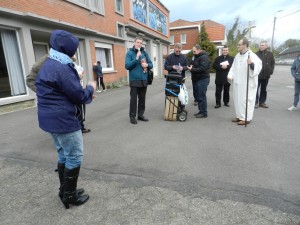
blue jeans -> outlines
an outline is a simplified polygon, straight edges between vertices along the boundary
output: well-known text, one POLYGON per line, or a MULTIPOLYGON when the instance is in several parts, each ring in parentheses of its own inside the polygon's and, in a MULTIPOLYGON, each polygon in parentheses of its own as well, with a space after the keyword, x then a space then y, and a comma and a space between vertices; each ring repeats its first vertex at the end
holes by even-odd
POLYGON ((70 170, 76 168, 80 166, 83 159, 83 139, 81 130, 76 131, 68 133, 50 133, 53 139, 56 150, 57 148, 58 158, 58 163, 65 164, 65 167, 70 170))
POLYGON ((193 87, 195 91, 196 97, 197 102, 198 100, 198 105, 199 113, 205 115, 207 115, 207 99, 206 95, 208 84, 209 86, 210 79, 209 77, 201 80, 196 80, 194 83, 194 87, 193 87))
POLYGON ((294 96, 294 102, 293 104, 296 108, 297 106, 299 101, 300 87, 300 83, 299 81, 295 81, 295 84, 294 93, 295 91, 294 96))

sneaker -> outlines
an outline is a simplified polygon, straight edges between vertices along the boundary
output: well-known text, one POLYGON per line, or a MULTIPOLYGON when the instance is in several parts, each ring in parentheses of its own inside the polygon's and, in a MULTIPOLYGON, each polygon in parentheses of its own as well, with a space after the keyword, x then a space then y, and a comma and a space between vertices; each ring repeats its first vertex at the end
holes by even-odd
POLYGON ((255 108, 258 108, 259 106, 259 104, 257 104, 256 103, 255 108))
POLYGON ((101 91, 102 90, 97 90, 96 92, 100 93, 101 91))
POLYGON ((294 106, 290 106, 292 107, 288 108, 289 111, 294 111, 298 109, 298 108, 294 106))
POLYGON ((264 103, 260 103, 259 106, 260 107, 264 108, 268 108, 268 106, 264 103))
POLYGON ((105 89, 102 91, 105 92, 107 90, 105 89))
POLYGON ((202 114, 198 114, 194 116, 197 118, 207 118, 207 115, 202 114))

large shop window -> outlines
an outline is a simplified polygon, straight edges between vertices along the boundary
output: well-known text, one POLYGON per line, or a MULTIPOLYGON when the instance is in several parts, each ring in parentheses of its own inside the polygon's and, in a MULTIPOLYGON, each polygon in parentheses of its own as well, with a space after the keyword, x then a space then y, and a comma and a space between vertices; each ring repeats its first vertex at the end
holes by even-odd
POLYGON ((108 71, 113 71, 114 69, 113 57, 112 50, 112 45, 108 44, 100 43, 95 43, 96 59, 96 60, 101 62, 103 72, 108 71))
POLYGON ((0 37, 1 35, 0 44, 0 98, 15 96, 26 94, 25 78, 22 66, 20 54, 19 47, 17 39, 16 32, 11 30, 0 29, 0 37))
POLYGON ((168 31, 168 17, 158 8, 148 0, 131 0, 132 8, 132 12, 131 14, 132 18, 143 24, 148 26, 153 29, 165 35, 167 35, 168 31))

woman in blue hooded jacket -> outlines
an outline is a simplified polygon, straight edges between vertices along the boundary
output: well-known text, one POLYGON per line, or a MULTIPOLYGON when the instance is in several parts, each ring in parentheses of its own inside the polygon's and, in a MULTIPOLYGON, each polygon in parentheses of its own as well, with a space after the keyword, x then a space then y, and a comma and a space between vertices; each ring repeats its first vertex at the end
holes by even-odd
POLYGON ((82 195, 83 189, 77 190, 77 182, 81 164, 83 157, 83 141, 80 122, 79 118, 81 114, 81 105, 90 103, 92 101, 96 87, 96 82, 89 82, 85 89, 81 86, 79 76, 75 68, 71 58, 76 53, 79 43, 78 39, 68 32, 61 30, 56 30, 51 33, 50 42, 51 47, 48 58, 44 63, 38 73, 35 82, 37 90, 38 110, 38 119, 40 128, 48 133, 52 136, 58 155, 58 170, 60 182, 60 187, 59 196, 66 208, 69 208, 69 204, 78 205, 84 204, 90 197, 87 195, 82 195))

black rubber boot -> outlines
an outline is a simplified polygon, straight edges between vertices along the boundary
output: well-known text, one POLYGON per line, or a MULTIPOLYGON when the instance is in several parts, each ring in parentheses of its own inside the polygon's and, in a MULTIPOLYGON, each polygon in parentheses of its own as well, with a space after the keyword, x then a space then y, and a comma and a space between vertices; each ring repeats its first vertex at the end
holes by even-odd
MULTIPOLYGON (((60 182, 59 193, 60 194, 58 194, 61 200, 63 199, 64 187, 64 178, 65 168, 65 164, 59 163, 57 165, 57 170, 60 182)), ((77 193, 78 195, 82 195, 84 193, 84 189, 77 189, 77 193)))
POLYGON ((81 205, 87 202, 89 198, 89 195, 78 195, 77 190, 76 192, 77 185, 78 175, 79 177, 80 166, 78 167, 70 170, 66 168, 65 168, 64 187, 64 192, 62 201, 66 209, 68 209, 70 204, 77 206, 81 205))

